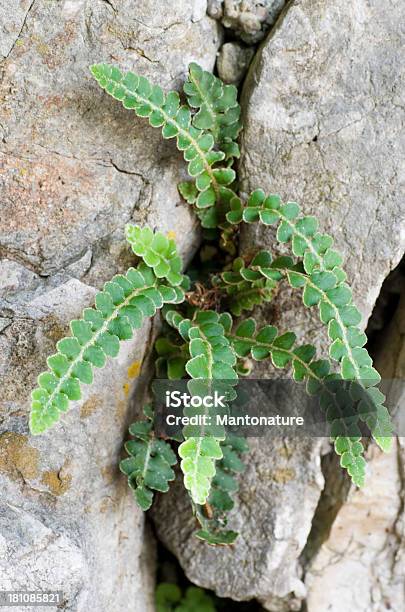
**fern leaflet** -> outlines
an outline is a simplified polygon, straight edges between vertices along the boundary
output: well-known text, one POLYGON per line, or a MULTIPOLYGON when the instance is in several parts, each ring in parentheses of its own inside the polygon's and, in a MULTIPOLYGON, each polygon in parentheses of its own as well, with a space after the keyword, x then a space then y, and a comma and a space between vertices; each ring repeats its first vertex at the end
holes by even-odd
POLYGON ((155 437, 153 431, 153 412, 150 406, 145 406, 144 410, 147 420, 139 421, 130 426, 129 433, 137 439, 125 442, 125 449, 130 456, 120 462, 120 469, 128 478, 128 484, 133 491, 135 500, 142 510, 147 511, 153 502, 153 490, 167 492, 169 488, 169 482, 174 480, 175 474, 172 468, 177 462, 176 455, 168 443, 155 437))
POLYGON ((188 77, 183 87, 190 107, 199 109, 193 118, 192 124, 199 129, 209 130, 212 134, 216 143, 225 153, 227 158, 239 157, 240 153, 236 140, 241 129, 240 116, 241 110, 237 100, 237 88, 233 85, 226 85, 211 73, 203 70, 197 63, 190 63, 188 77))

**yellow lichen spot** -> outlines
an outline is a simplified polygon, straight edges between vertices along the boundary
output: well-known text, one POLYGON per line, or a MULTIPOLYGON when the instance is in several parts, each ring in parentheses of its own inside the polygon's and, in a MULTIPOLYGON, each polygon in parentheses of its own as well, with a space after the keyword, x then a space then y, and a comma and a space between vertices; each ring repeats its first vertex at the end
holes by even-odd
POLYGON ((175 232, 172 230, 171 230, 167 232, 167 237, 168 239, 172 239, 175 240, 176 238, 176 232, 175 232))
POLYGON ((13 432, 5 432, 0 437, 0 471, 6 473, 11 478, 15 480, 22 477, 25 480, 34 479, 38 477, 39 450, 29 445, 27 436, 13 432))
POLYGON ((130 379, 138 377, 140 372, 141 366, 141 362, 139 361, 135 361, 129 366, 128 371, 128 376, 130 379))
POLYGON ((129 383, 125 383, 123 386, 124 393, 126 397, 129 395, 130 386, 129 383))

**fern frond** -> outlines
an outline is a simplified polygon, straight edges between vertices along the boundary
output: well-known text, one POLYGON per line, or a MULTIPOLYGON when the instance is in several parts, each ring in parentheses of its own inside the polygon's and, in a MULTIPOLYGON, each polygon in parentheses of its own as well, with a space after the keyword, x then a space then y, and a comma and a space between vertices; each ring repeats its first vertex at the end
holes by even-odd
MULTIPOLYGON (((197 312, 188 329, 190 359, 186 365, 186 371, 194 381, 201 380, 203 384, 199 391, 200 396, 214 395, 216 390, 229 399, 234 397, 229 389, 233 381, 237 381, 237 375, 233 367, 236 362, 236 358, 228 340, 225 338, 223 326, 218 323, 219 315, 213 311, 197 312)), ((189 490, 192 500, 197 504, 201 505, 205 503, 209 495, 212 479, 215 474, 215 461, 222 458, 220 441, 226 438, 223 426, 217 426, 215 422, 216 409, 204 407, 202 412, 210 417, 211 425, 206 427, 202 427, 196 432, 186 427, 183 431, 185 441, 179 446, 179 454, 182 459, 181 468, 184 474, 185 487, 189 490)), ((195 390, 196 385, 189 383, 190 390, 195 390)), ((196 412, 192 408, 189 415, 196 412)))
POLYGON ((226 155, 226 159, 241 156, 236 140, 241 129, 240 115, 241 111, 237 98, 237 88, 233 85, 226 85, 211 73, 204 70, 195 63, 190 63, 189 68, 188 78, 183 87, 189 106, 200 110, 193 117, 192 123, 197 128, 210 131, 214 138, 215 142, 226 155))
POLYGON ((121 102, 125 108, 134 110, 139 117, 148 117, 151 126, 162 128, 162 134, 165 139, 176 138, 177 148, 183 152, 184 158, 188 163, 188 173, 195 180, 192 186, 180 184, 180 191, 187 201, 194 204, 202 213, 202 220, 206 218, 206 223, 211 223, 210 227, 215 227, 215 204, 224 201, 228 202, 234 194, 228 187, 235 179, 235 173, 231 168, 216 165, 226 158, 225 152, 214 149, 214 140, 213 135, 192 125, 191 111, 187 106, 181 105, 178 93, 174 91, 165 94, 159 86, 151 84, 148 79, 130 72, 123 74, 117 67, 106 64, 96 64, 91 67, 91 72, 102 88, 113 97, 121 102), (212 210, 207 214, 208 208, 212 210))
MULTIPOLYGON (((224 314, 221 319, 225 326, 227 338, 231 341, 237 356, 244 357, 251 355, 257 362, 271 357, 273 365, 278 368, 285 368, 288 364, 292 366, 294 379, 298 381, 307 381, 307 390, 310 395, 319 394, 321 404, 331 425, 331 433, 334 440, 336 452, 341 455, 341 466, 346 468, 354 483, 361 487, 364 483, 365 473, 365 461, 362 455, 364 449, 361 441, 361 432, 358 426, 358 417, 353 417, 350 407, 354 401, 347 402, 348 394, 345 395, 346 404, 341 402, 333 388, 333 381, 336 381, 336 376, 330 374, 331 365, 328 359, 316 360, 316 349, 310 344, 295 347, 296 337, 294 333, 289 332, 279 335, 277 328, 271 325, 267 325, 258 330, 254 318, 247 319, 241 323, 232 332, 232 318, 224 314)), ((342 385, 337 382, 336 386, 339 393, 342 389, 342 385)))
POLYGON ((146 264, 153 269, 154 274, 158 278, 166 278, 171 285, 176 286, 182 284, 183 276, 181 273, 182 265, 182 261, 177 252, 177 246, 174 240, 167 238, 162 232, 154 232, 148 227, 141 228, 137 226, 129 224, 126 227, 126 237, 134 252, 137 256, 141 257, 146 264))
POLYGON ((385 398, 381 393, 373 389, 381 380, 379 374, 372 365, 372 360, 364 346, 367 340, 366 336, 358 327, 362 317, 352 300, 352 291, 345 281, 346 275, 342 267, 343 257, 333 248, 333 238, 327 234, 318 233, 318 223, 314 216, 300 216, 300 207, 294 201, 283 204, 277 195, 266 196, 262 190, 256 190, 250 196, 245 207, 239 198, 233 198, 231 202, 231 212, 227 214, 227 220, 232 223, 244 221, 248 223, 259 221, 267 225, 277 224, 277 239, 283 243, 291 243, 292 253, 303 261, 296 265, 290 258, 280 258, 270 265, 266 263, 266 268, 286 274, 291 286, 303 288, 303 302, 307 307, 318 306, 322 323, 328 324, 328 335, 332 342, 329 352, 331 358, 339 362, 343 379, 357 381, 359 385, 369 390, 364 394, 363 405, 372 408, 371 414, 364 410, 363 415, 368 425, 372 425, 371 432, 378 445, 384 450, 389 450, 392 440, 393 427, 387 410, 383 403, 385 398))
POLYGON ((246 453, 249 449, 247 441, 243 438, 227 433, 226 439, 220 443, 223 456, 216 464, 216 473, 212 482, 212 486, 208 500, 208 506, 211 512, 208 517, 204 508, 200 508, 196 514, 201 524, 202 529, 196 532, 195 535, 211 544, 225 545, 233 543, 238 535, 235 531, 223 530, 227 523, 227 514, 234 506, 233 496, 239 488, 236 476, 244 471, 245 466, 241 458, 242 454, 246 453))
MULTIPOLYGON (((225 291, 228 297, 228 303, 229 309, 234 315, 239 316, 243 310, 250 311, 256 306, 272 300, 277 283, 274 279, 255 270, 250 267, 246 267, 243 258, 239 257, 232 262, 232 269, 213 277, 212 281, 214 286, 225 291)), ((276 277, 277 273, 273 271, 273 276, 276 277)))
MULTIPOLYGON (((189 383, 190 394, 203 396, 214 395, 216 391, 230 400, 234 398, 233 386, 237 381, 237 375, 234 369, 236 357, 229 341, 224 337, 225 330, 219 322, 219 315, 213 311, 205 311, 197 312, 193 320, 184 318, 179 312, 169 310, 165 314, 166 321, 176 329, 184 340, 188 341, 190 358, 186 365, 186 371, 193 380, 189 383)), ((200 505, 205 503, 209 495, 212 479, 215 474, 215 462, 223 457, 220 442, 225 439, 225 428, 216 424, 216 408, 202 407, 197 413, 208 418, 210 425, 195 427, 185 427, 183 431, 185 441, 179 446, 179 454, 182 459, 181 468, 184 474, 184 482, 194 503, 200 505)), ((196 408, 185 409, 185 415, 190 416, 197 414, 196 408)))
POLYGON ((129 433, 137 439, 125 442, 125 449, 129 457, 120 461, 120 469, 128 478, 128 483, 133 491, 135 500, 142 510, 147 511, 153 502, 153 490, 165 492, 169 491, 169 482, 175 480, 175 474, 171 466, 177 463, 176 455, 168 443, 155 437, 153 430, 153 412, 150 406, 145 406, 144 413, 149 419, 133 423, 129 429, 129 433))
POLYGON ((70 325, 72 335, 57 342, 57 353, 49 357, 47 361, 49 371, 42 373, 38 378, 39 387, 32 392, 32 405, 30 419, 30 429, 33 434, 41 433, 53 425, 68 408, 69 402, 81 399, 81 384, 91 384, 93 380, 93 367, 103 368, 107 358, 118 356, 121 341, 132 338, 133 330, 140 328, 145 318, 153 316, 164 303, 181 303, 184 299, 184 294, 181 288, 163 284, 146 264, 142 263, 136 268, 130 268, 125 275, 117 275, 104 285, 104 289, 95 296, 95 308, 85 308, 82 319, 72 321, 70 325))

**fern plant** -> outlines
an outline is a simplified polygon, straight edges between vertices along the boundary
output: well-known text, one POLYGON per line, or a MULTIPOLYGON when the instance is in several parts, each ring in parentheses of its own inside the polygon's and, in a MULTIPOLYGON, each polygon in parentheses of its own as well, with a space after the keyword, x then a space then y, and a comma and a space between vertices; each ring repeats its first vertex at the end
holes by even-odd
MULTIPOLYGON (((48 371, 38 377, 38 388, 33 391, 30 427, 32 434, 40 434, 56 423, 72 402, 81 399, 81 384, 92 384, 94 368, 103 368, 108 358, 117 356, 121 342, 130 338, 146 319, 161 309, 166 328, 155 344, 157 377, 186 380, 190 394, 201 398, 218 390, 226 399, 224 413, 236 396, 237 377, 250 373, 254 361, 270 360, 276 368, 291 368, 294 380, 305 384, 308 394, 317 396, 331 428, 331 436, 341 463, 357 486, 364 485, 365 465, 361 423, 365 424, 382 450, 389 451, 393 429, 383 393, 378 389, 379 376, 365 347, 366 337, 359 327, 361 316, 353 301, 340 255, 333 247, 333 237, 319 231, 316 218, 303 215, 295 202, 283 203, 278 195, 267 195, 258 188, 245 200, 238 194, 234 160, 240 155, 237 140, 241 127, 237 90, 193 63, 184 86, 185 105, 176 91, 166 92, 143 77, 103 63, 90 67, 94 77, 105 91, 161 131, 164 139, 175 139, 178 149, 183 153, 190 179, 178 185, 180 193, 199 217, 208 243, 220 256, 224 265, 197 279, 184 273, 174 240, 149 228, 127 225, 126 238, 139 263, 124 275, 116 275, 95 298, 95 307, 85 309, 82 318, 71 322, 71 335, 57 342, 57 353, 48 358, 48 371), (305 307, 318 307, 321 322, 326 325, 330 340, 329 355, 319 359, 312 344, 297 345, 295 333, 268 325, 258 328, 253 316, 235 322, 233 318, 273 299, 283 278, 293 288, 301 291, 305 307), (273 257, 269 251, 260 251, 250 258, 235 257, 238 234, 241 223, 277 226, 276 241, 290 246, 291 256, 273 257)), ((146 511, 152 503, 154 491, 166 492, 174 476, 178 456, 194 514, 201 526, 195 535, 213 545, 231 544, 239 534, 227 528, 227 514, 233 509, 239 474, 244 470, 243 456, 249 450, 245 439, 226 431, 221 425, 187 426, 172 440, 162 439, 155 433, 153 409, 147 405, 144 410, 146 419, 130 426, 131 439, 124 445, 128 456, 119 463, 139 506, 146 511)), ((184 408, 185 416, 213 414, 211 409, 184 408)))

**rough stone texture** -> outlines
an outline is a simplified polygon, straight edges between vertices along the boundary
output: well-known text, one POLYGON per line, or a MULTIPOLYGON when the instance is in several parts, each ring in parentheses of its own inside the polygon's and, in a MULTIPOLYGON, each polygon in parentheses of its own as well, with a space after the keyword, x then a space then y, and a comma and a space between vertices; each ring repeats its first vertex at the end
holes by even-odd
MULTIPOLYGON (((404 125, 401 45, 405 8, 402 2, 390 2, 389 9, 376 0, 367 0, 344 5, 338 0, 297 0, 289 5, 251 66, 242 97, 245 130, 242 135, 241 179, 244 192, 260 187, 301 203, 306 214, 317 214, 322 230, 330 232, 346 259, 346 268, 356 301, 364 316, 362 328, 369 317, 383 280, 403 255, 405 235, 403 187, 404 125)), ((319 461, 321 442, 313 440, 304 445, 298 440, 289 440, 287 455, 278 451, 281 445, 267 445, 257 440, 252 443, 248 469, 242 480, 240 499, 231 520, 231 528, 242 527, 242 534, 231 551, 213 550, 196 541, 184 541, 191 524, 184 525, 181 510, 184 503, 178 494, 163 498, 155 516, 159 534, 177 555, 191 580, 237 600, 258 597, 271 612, 300 609, 300 600, 305 598, 305 586, 302 580, 305 560, 301 556, 319 500, 323 479, 319 461)), ((319 322, 317 313, 303 309, 299 292, 293 294, 284 286, 274 302, 260 313, 260 318, 283 329, 293 328, 301 340, 326 348, 326 332, 319 322)), ((265 246, 272 248, 274 232, 254 226, 246 227, 242 235, 242 251, 265 246)), ((394 482, 385 491, 393 507, 398 507, 398 488, 394 482)), ((362 493, 362 500, 374 495, 381 481, 377 464, 371 493, 362 493)), ((275 376, 263 363, 254 373, 259 376, 275 376)), ((393 516, 389 511, 384 520, 389 523, 393 516)), ((392 458, 377 459, 387 465, 392 458)))
MULTIPOLYGON (((308 591, 307 602, 308 612, 339 612, 343 610, 355 609, 361 612, 380 612, 386 610, 405 610, 404 576, 405 572, 405 524, 404 509, 405 485, 404 481, 405 467, 405 437, 395 438, 392 453, 384 455, 373 445, 368 451, 368 486, 363 490, 352 490, 347 501, 339 510, 327 538, 309 564, 305 580, 308 591)), ((377 357, 376 364, 391 390, 388 394, 390 405, 398 411, 403 409, 405 396, 405 292, 402 301, 388 330, 384 344, 377 357)), ((398 433, 404 434, 403 424, 398 433)))
POLYGON ((95 383, 81 402, 49 433, 32 439, 28 434, 29 395, 38 373, 44 369, 46 356, 54 351, 56 341, 67 332, 67 322, 92 302, 96 287, 133 261, 123 238, 123 227, 129 219, 177 233, 183 253, 189 257, 199 241, 194 218, 177 193, 176 184, 184 171, 184 163, 171 142, 163 142, 159 134, 102 92, 89 75, 88 65, 105 60, 142 73, 167 87, 181 84, 191 59, 212 70, 220 40, 220 26, 206 15, 206 2, 201 0, 157 3, 147 0, 141 3, 78 0, 19 2, 0 3, 2 65, 0 135, 0 293, 0 475, 2 494, 0 510, 0 588, 63 589, 65 610, 85 610, 145 612, 152 609, 154 543, 144 531, 143 515, 136 508, 116 467, 126 428, 134 413, 128 409, 128 398, 135 386, 134 379, 149 343, 149 324, 121 349, 120 357, 108 367, 108 373, 97 372, 95 383))
POLYGON ((217 68, 219 77, 226 83, 238 85, 244 77, 246 73, 254 53, 253 49, 244 46, 236 42, 230 42, 223 45, 220 50, 217 61, 217 68))
POLYGON ((235 507, 230 516, 229 527, 241 533, 233 547, 210 547, 192 535, 196 528, 189 501, 184 492, 181 474, 169 493, 159 498, 159 503, 153 508, 152 513, 159 537, 176 555, 190 580, 206 588, 213 589, 220 597, 230 597, 237 600, 246 600, 273 593, 273 610, 284 609, 282 599, 287 598, 292 610, 298 610, 305 591, 299 576, 298 556, 305 544, 311 525, 311 520, 323 486, 323 479, 320 467, 319 442, 305 441, 298 445, 294 439, 274 439, 268 444, 262 439, 251 439, 246 469, 241 480, 235 507))
POLYGON ((133 361, 142 362, 144 346, 140 338, 147 333, 147 327, 123 348, 118 359, 109 366, 108 384, 103 371, 97 372, 94 385, 85 394, 82 402, 66 416, 57 428, 39 437, 32 438, 27 433, 27 399, 45 355, 53 351, 55 341, 67 328, 67 321, 80 315, 81 309, 92 302, 95 290, 74 278, 52 290, 31 299, 22 318, 12 319, 0 337, 1 354, 2 404, 0 444, 0 477, 2 496, 0 507, 0 589, 62 590, 67 610, 88 610, 90 604, 101 610, 128 609, 129 597, 136 597, 137 604, 132 610, 153 610, 152 596, 154 543, 145 537, 142 513, 136 509, 117 468, 124 428, 129 418, 127 414, 127 389, 133 383, 128 374, 128 367, 133 361))
MULTIPOLYGON (((255 59, 244 88, 244 131, 242 135, 243 157, 240 168, 245 191, 259 187, 301 203, 306 214, 316 214, 323 229, 333 235, 337 245, 345 256, 345 267, 366 321, 374 304, 383 280, 400 259, 405 245, 404 166, 404 70, 402 57, 404 5, 401 1, 390 1, 390 11, 376 0, 361 0, 350 8, 335 0, 331 2, 302 0, 291 4, 283 19, 255 59)), ((272 234, 255 226, 245 231, 246 241, 258 240, 271 246, 272 234)))
POLYGON ((286 3, 286 0, 208 0, 208 14, 212 17, 221 21, 222 25, 232 30, 245 42, 249 44, 254 44, 263 39, 270 28, 276 21, 286 3))

